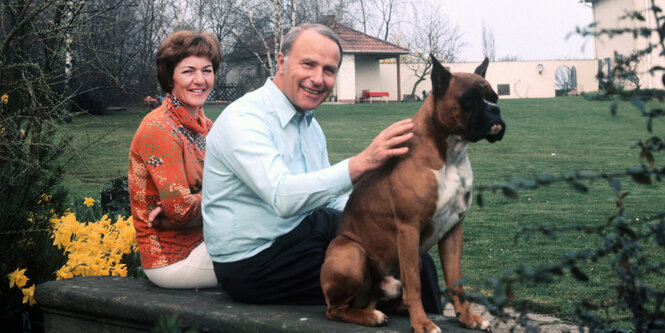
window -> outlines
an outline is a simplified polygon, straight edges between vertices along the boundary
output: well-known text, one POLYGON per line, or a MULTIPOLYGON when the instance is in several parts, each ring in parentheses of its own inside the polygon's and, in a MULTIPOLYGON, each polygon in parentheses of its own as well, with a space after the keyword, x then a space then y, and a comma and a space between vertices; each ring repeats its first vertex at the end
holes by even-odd
POLYGON ((508 84, 498 84, 497 86, 498 94, 499 96, 506 95, 510 95, 510 85, 508 84))

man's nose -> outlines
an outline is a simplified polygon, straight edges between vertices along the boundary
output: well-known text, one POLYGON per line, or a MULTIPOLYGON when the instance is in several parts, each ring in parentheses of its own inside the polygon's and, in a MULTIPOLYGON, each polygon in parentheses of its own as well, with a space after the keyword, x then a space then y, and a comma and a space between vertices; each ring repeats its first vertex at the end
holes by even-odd
POLYGON ((314 84, 318 86, 319 85, 323 84, 323 70, 321 69, 315 69, 310 76, 310 78, 314 84))

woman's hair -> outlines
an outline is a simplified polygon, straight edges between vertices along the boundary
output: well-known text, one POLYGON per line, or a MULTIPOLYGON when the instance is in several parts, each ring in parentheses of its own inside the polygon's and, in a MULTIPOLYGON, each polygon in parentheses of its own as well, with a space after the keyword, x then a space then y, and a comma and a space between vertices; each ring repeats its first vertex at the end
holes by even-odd
POLYGON ((174 33, 165 39, 158 49, 156 56, 156 75, 162 90, 167 93, 171 92, 173 88, 173 76, 174 70, 178 63, 184 59, 190 56, 208 57, 212 64, 214 73, 217 73, 221 60, 221 46, 219 41, 214 35, 204 32, 188 30, 182 30, 174 33))

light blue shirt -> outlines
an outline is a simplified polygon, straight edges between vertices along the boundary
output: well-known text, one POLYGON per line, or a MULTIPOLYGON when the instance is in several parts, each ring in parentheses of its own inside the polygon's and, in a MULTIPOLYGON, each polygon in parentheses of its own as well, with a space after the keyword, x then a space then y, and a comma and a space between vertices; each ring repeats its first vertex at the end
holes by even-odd
POLYGON ((325 137, 311 110, 300 114, 269 78, 264 86, 244 96, 227 107, 215 122, 206 139, 206 154, 203 173, 202 204, 203 226, 205 243, 212 260, 216 262, 233 262, 251 257, 270 246, 277 237, 291 231, 313 210, 326 206, 342 210, 352 188, 348 167, 348 159, 331 166, 328 158, 325 137))

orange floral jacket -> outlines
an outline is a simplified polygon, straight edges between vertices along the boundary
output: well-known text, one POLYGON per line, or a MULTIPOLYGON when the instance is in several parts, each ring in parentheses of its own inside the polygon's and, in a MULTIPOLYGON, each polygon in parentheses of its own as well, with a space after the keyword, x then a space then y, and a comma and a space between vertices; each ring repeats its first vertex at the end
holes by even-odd
POLYGON ((160 202, 165 216, 169 218, 173 224, 185 224, 193 218, 201 218, 201 196, 200 192, 205 154, 205 138, 213 122, 205 116, 201 106, 196 117, 191 116, 174 96, 168 94, 163 103, 147 115, 142 121, 134 137, 130 148, 128 181, 132 214, 143 267, 148 269, 162 267, 185 259, 195 247, 203 241, 202 226, 183 229, 148 228, 146 224, 149 212, 160 202))

